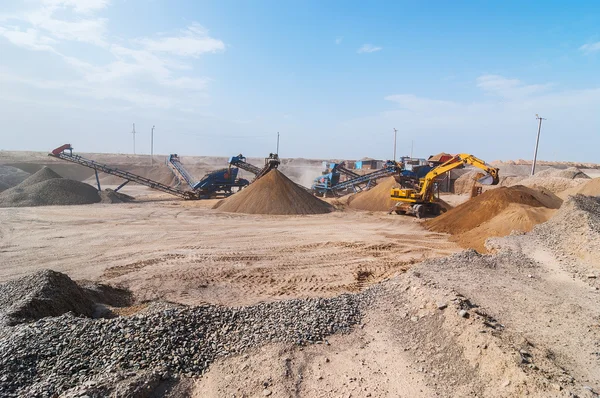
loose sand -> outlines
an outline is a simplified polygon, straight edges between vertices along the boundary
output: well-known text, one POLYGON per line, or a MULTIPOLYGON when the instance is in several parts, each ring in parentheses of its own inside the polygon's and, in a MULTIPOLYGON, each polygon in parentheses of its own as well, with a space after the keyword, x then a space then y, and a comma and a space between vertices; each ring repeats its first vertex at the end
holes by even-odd
POLYGON ((333 211, 333 206, 315 197, 292 181, 278 170, 274 169, 248 187, 221 202, 217 206, 220 211, 235 213, 279 215, 298 215, 321 214, 333 211))
POLYGON ((393 176, 391 176, 379 181, 377 185, 370 190, 361 192, 350 197, 348 201, 349 207, 355 209, 371 211, 389 211, 395 204, 395 202, 391 200, 390 190, 397 184, 393 176))

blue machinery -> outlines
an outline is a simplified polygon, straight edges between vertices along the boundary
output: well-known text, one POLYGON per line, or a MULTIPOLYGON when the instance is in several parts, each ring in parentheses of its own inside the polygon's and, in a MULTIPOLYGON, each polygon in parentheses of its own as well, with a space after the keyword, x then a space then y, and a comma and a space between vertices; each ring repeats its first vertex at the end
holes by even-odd
POLYGON ((323 196, 332 195, 337 195, 342 194, 348 191, 355 192, 369 189, 375 185, 378 179, 390 176, 395 174, 400 175, 403 170, 402 164, 392 161, 387 161, 384 168, 364 175, 360 175, 346 168, 343 163, 339 164, 335 163, 331 163, 329 172, 315 179, 312 188, 313 193, 323 196), (340 178, 342 174, 348 178, 344 181, 340 182, 340 178))
POLYGON ((237 178, 238 172, 238 168, 228 168, 216 170, 208 173, 197 182, 184 167, 181 163, 177 154, 171 154, 167 160, 167 164, 171 169, 181 184, 185 181, 192 191, 197 192, 202 198, 213 197, 222 192, 226 196, 234 192, 231 189, 236 188, 240 189, 251 183, 245 179, 237 178))

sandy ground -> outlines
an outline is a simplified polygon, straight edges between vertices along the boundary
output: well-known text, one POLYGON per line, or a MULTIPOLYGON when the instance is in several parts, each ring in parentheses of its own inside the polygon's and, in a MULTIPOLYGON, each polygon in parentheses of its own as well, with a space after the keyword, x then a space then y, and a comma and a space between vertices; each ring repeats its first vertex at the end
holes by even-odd
MULTIPOLYGON (((264 301, 298 297, 331 296, 346 292, 353 292, 403 272, 413 264, 427 258, 446 255, 458 250, 455 244, 448 242, 446 236, 425 231, 415 218, 350 211, 314 216, 293 217, 229 214, 208 209, 215 201, 186 202, 147 192, 146 196, 140 195, 140 203, 114 205, 100 204, 81 206, 0 209, 0 218, 4 221, 0 226, 0 280, 6 280, 44 268, 65 272, 74 279, 101 281, 130 288, 139 301, 162 299, 187 304, 212 303, 230 305, 244 305, 264 301)), ((144 188, 130 188, 129 193, 143 194, 144 188)))

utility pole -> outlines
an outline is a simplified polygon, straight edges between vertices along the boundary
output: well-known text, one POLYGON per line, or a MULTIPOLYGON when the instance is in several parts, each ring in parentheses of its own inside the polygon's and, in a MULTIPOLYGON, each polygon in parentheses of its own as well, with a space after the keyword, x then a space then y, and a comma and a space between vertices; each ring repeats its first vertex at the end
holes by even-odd
POLYGON ((135 156, 136 151, 135 150, 135 133, 136 135, 135 127, 135 123, 133 123, 133 129, 131 133, 132 133, 133 139, 133 153, 135 156))
POLYGON ((151 131, 151 165, 153 165, 153 135, 155 127, 153 124, 151 131))
POLYGON ((538 149, 540 136, 542 121, 547 119, 540 117, 537 113, 536 115, 536 119, 538 119, 538 128, 536 144, 535 148, 533 161, 531 173, 532 177, 534 175, 535 171, 538 149))
POLYGON ((413 156, 414 140, 411 140, 411 151, 410 156, 412 161, 413 156))
POLYGON ((281 133, 277 132, 277 149, 276 153, 278 156, 279 150, 279 144, 280 138, 280 134, 281 133))
POLYGON ((397 134, 397 130, 398 129, 394 128, 394 144, 393 157, 394 163, 396 160, 396 150, 397 134))

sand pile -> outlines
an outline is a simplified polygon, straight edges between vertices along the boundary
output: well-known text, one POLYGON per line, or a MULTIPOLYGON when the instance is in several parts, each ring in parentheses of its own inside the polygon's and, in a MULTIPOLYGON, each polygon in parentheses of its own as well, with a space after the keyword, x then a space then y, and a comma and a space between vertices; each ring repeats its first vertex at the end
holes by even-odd
POLYGON ((501 187, 487 191, 480 195, 436 218, 425 222, 426 227, 433 231, 453 234, 453 239, 466 247, 471 247, 483 251, 483 245, 488 237, 495 236, 504 236, 515 230, 526 231, 531 230, 533 226, 548 219, 553 213, 547 209, 558 209, 562 202, 560 198, 547 191, 539 191, 523 186, 515 186, 513 187, 501 187))
POLYGON ((544 207, 535 207, 527 205, 515 203, 511 203, 507 208, 488 221, 469 231, 453 236, 451 240, 457 242, 461 247, 474 249, 481 253, 487 252, 485 245, 486 240, 491 237, 501 237, 509 235, 514 232, 530 232, 537 225, 548 221, 557 210, 544 207))
POLYGON ((378 184, 370 190, 361 192, 352 196, 348 200, 348 204, 350 208, 371 211, 388 211, 394 206, 396 202, 392 201, 390 197, 390 192, 393 187, 398 185, 397 184, 393 176, 378 181, 378 184))
POLYGON ((100 196, 95 188, 87 184, 80 182, 63 178, 50 169, 46 167, 24 180, 21 184, 0 193, 0 207, 21 207, 55 205, 72 205, 96 203, 100 201, 100 196))
POLYGON ((318 214, 327 213, 333 211, 333 207, 329 204, 317 198, 296 184, 279 171, 276 168, 246 188, 232 196, 217 204, 219 210, 227 212, 254 214, 289 215, 308 214, 318 214))
POLYGON ((16 167, 0 165, 0 192, 15 186, 21 183, 30 176, 30 174, 16 167))
POLYGON ((568 198, 562 206, 550 220, 534 229, 534 234, 543 240, 547 245, 555 250, 559 250, 576 257, 600 269, 600 197, 587 196, 578 194, 568 198))
POLYGON ((558 194, 558 196, 564 200, 570 195, 574 195, 579 194, 590 196, 600 196, 600 178, 594 178, 576 187, 570 188, 558 194))
POLYGON ((483 172, 475 170, 472 170, 462 175, 454 181, 454 194, 471 194, 474 187, 477 186, 482 186, 476 181, 485 175, 483 172))
POLYGON ((590 177, 575 167, 569 167, 571 168, 563 169, 549 168, 541 171, 532 176, 525 178, 518 183, 525 186, 546 189, 554 193, 558 193, 568 189, 576 187, 586 182, 590 177))
POLYGON ((60 315, 71 311, 77 315, 92 316, 94 304, 87 296, 84 291, 74 282, 67 275, 50 270, 44 270, 0 285, 0 324, 9 325, 34 321, 41 318, 60 315))

